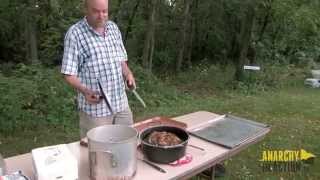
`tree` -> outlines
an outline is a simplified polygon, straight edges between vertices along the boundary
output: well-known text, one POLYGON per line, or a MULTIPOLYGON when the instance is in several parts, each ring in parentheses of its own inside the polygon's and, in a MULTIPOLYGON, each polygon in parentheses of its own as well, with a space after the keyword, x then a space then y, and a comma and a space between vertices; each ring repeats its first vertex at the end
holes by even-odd
POLYGON ((243 76, 243 67, 245 63, 247 56, 248 49, 251 43, 252 31, 254 21, 255 11, 255 5, 256 5, 254 1, 248 0, 244 5, 244 11, 242 15, 242 16, 237 17, 235 16, 231 17, 233 18, 233 26, 234 30, 232 36, 233 37, 231 42, 230 57, 235 66, 235 74, 234 78, 239 81, 242 80, 243 76))
POLYGON ((124 38, 124 42, 127 42, 128 36, 129 38, 129 33, 131 32, 133 21, 135 17, 139 7, 141 0, 137 0, 135 5, 133 9, 130 17, 129 18, 127 27, 125 33, 124 38))
MULTIPOLYGON (((199 64, 221 64, 226 65, 232 62, 236 68, 235 79, 241 80, 243 65, 247 58, 257 62, 306 64, 310 60, 318 60, 320 56, 320 10, 319 1, 315 0, 300 1, 296 0, 264 0, 260 1, 248 0, 218 0, 212 1, 190 0, 114 0, 109 2, 111 20, 116 21, 123 33, 123 37, 130 59, 137 62, 141 60, 142 66, 150 72, 163 72, 169 70, 178 72, 185 71, 184 67, 199 64)), ((0 34, 0 63, 34 63, 39 62, 48 65, 56 65, 61 63, 63 48, 63 39, 66 32, 69 27, 83 17, 82 8, 82 1, 76 0, 2 0, 0 4, 0 21, 1 25, 0 34)))
MULTIPOLYGON (((180 34, 181 34, 180 40, 177 60, 176 65, 176 72, 180 73, 183 62, 184 58, 185 58, 184 54, 186 49, 186 43, 188 38, 187 36, 188 26, 190 21, 190 17, 189 13, 190 7, 192 3, 192 0, 184 0, 184 7, 183 22, 180 34)), ((189 38, 190 40, 190 37, 189 38)))
POLYGON ((159 0, 150 0, 150 4, 151 6, 149 9, 149 18, 147 27, 148 27, 146 34, 145 42, 143 51, 142 60, 142 64, 145 69, 149 72, 152 72, 153 55, 154 51, 155 42, 155 38, 156 18, 157 5, 159 0))
POLYGON ((38 56, 38 52, 37 31, 35 19, 35 12, 38 5, 35 0, 29 0, 28 3, 28 7, 27 14, 25 22, 25 30, 26 50, 26 59, 27 59, 32 63, 38 63, 39 61, 38 56))

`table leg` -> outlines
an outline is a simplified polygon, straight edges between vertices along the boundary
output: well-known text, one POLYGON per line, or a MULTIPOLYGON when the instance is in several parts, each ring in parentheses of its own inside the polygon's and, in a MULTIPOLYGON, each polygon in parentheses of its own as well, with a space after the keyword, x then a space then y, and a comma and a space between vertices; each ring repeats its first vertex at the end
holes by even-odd
POLYGON ((196 179, 199 180, 214 180, 215 178, 215 173, 216 165, 215 165, 211 167, 201 173, 197 175, 196 179))
POLYGON ((217 165, 214 165, 213 167, 212 165, 210 172, 211 170, 210 176, 210 180, 214 180, 215 178, 215 167, 217 165))

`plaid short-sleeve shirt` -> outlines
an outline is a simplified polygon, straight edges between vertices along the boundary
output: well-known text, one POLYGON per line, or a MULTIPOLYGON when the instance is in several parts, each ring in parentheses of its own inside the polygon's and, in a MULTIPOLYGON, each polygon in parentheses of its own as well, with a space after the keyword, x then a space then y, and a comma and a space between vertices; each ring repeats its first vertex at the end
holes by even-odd
MULTIPOLYGON (((98 79, 101 83, 105 94, 109 97, 110 103, 114 112, 118 112, 122 111, 128 107, 128 101, 126 95, 121 63, 127 60, 127 54, 123 44, 121 34, 116 24, 111 21, 107 21, 104 35, 101 35, 94 31, 85 18, 84 18, 69 28, 66 34, 64 42, 64 51, 62 63, 61 73, 69 75, 76 75, 80 80, 82 84, 94 91, 99 92, 98 79)), ((88 114, 94 117, 103 117, 111 114, 111 112, 104 100, 97 104, 89 104, 82 93, 78 93, 78 108, 88 114)))

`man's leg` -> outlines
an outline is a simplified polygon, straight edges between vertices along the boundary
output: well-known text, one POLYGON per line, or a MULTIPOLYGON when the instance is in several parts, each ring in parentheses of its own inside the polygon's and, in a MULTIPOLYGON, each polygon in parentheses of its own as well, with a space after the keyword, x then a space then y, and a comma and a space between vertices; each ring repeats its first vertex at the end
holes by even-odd
POLYGON ((80 137, 81 139, 85 138, 88 131, 93 128, 104 125, 112 124, 112 122, 113 116, 100 117, 100 118, 93 117, 89 115, 84 112, 80 111, 79 113, 80 121, 80 137))
POLYGON ((115 124, 117 124, 132 125, 133 123, 133 117, 131 109, 128 106, 128 108, 121 112, 116 113, 114 116, 115 124))
POLYGON ((133 124, 133 116, 131 111, 129 107, 128 108, 121 112, 119 112, 112 116, 109 116, 97 118, 87 115, 86 113, 81 111, 79 112, 80 122, 80 138, 82 139, 86 137, 87 132, 91 129, 99 126, 112 124, 113 120, 115 121, 115 124, 120 124, 129 125, 133 124))

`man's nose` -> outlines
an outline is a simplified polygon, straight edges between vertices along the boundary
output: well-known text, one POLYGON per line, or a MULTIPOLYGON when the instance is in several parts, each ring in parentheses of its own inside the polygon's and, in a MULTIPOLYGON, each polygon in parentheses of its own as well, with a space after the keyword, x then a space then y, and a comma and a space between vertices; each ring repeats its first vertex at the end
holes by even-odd
POLYGON ((104 18, 105 17, 105 13, 103 12, 99 12, 99 18, 104 18))

